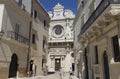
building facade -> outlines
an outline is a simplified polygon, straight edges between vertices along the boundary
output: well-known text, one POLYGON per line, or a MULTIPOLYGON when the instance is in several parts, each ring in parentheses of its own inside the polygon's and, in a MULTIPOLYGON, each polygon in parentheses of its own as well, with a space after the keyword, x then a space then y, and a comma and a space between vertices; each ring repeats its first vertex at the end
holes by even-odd
POLYGON ((80 77, 81 76, 80 72, 81 68, 82 58, 83 57, 82 54, 82 50, 81 49, 82 47, 79 41, 78 40, 78 36, 80 32, 81 27, 80 26, 81 22, 81 18, 80 13, 81 13, 80 8, 80 0, 78 0, 78 2, 77 13, 73 24, 74 34, 74 48, 73 49, 74 53, 75 57, 74 55, 75 67, 75 73, 74 71, 75 76, 80 77))
POLYGON ((120 43, 119 39, 120 35, 120 1, 118 0, 80 0, 79 3, 78 9, 78 13, 74 24, 74 29, 80 28, 78 29, 80 30, 76 30, 75 35, 76 40, 75 42, 76 46, 75 49, 75 53, 78 54, 79 52, 80 56, 75 60, 79 63, 76 63, 77 68, 76 71, 77 75, 83 79, 119 79, 120 77, 120 43), (79 43, 79 45, 76 44, 79 43), (79 51, 83 50, 82 51, 82 52, 79 51))
POLYGON ((50 24, 49 31, 48 47, 48 53, 47 66, 48 72, 52 72, 59 71, 60 67, 61 68, 66 72, 70 71, 71 70, 75 71, 74 70, 74 57, 73 57, 74 55, 72 50, 73 46, 74 34, 73 27, 73 23, 75 15, 74 15, 72 11, 68 9, 64 9, 64 7, 60 4, 58 3, 53 9, 53 11, 48 12, 49 15, 51 19, 49 26, 50 24))
POLYGON ((27 64, 27 59, 29 43, 29 35, 30 23, 31 19, 30 16, 25 8, 21 7, 23 4, 18 1, 14 0, 0 0, 0 31, 1 36, 0 39, 0 79, 5 79, 13 77, 18 77, 16 76, 22 77, 26 76, 27 64))
POLYGON ((48 36, 49 24, 50 18, 48 14, 45 10, 40 4, 37 0, 32 0, 32 14, 31 12, 32 18, 32 23, 31 38, 30 53, 30 58, 29 63, 30 61, 29 68, 29 69, 31 76, 35 76, 44 75, 47 73, 46 64, 47 59, 46 57, 48 52, 47 49, 48 45, 47 47, 48 36))

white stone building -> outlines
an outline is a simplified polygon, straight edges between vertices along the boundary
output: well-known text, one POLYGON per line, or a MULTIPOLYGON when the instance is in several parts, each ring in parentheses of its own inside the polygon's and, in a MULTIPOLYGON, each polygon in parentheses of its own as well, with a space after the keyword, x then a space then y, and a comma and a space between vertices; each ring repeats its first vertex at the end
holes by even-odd
POLYGON ((66 72, 70 71, 70 69, 74 71, 74 60, 73 55, 74 57, 73 50, 72 52, 74 38, 73 23, 75 16, 72 11, 68 9, 64 9, 64 7, 60 4, 58 3, 53 9, 53 11, 48 12, 51 18, 51 21, 49 25, 50 25, 49 30, 48 48, 48 50, 49 54, 48 52, 47 66, 48 72, 52 72, 59 71, 60 67, 61 68, 66 72))
POLYGON ((79 53, 79 56, 75 58, 77 62, 76 65, 76 75, 78 75, 83 79, 120 79, 120 39, 120 0, 79 0, 78 7, 78 12, 74 23, 75 35, 75 52, 77 56, 79 53), (81 51, 82 49, 82 53, 81 51))
MULTIPOLYGON (((0 43, 0 79, 6 79, 11 77, 15 77, 17 76, 22 77, 26 76, 27 66, 27 58, 29 51, 28 49, 29 45, 29 39, 30 33, 29 35, 30 23, 31 19, 29 14, 28 13, 26 7, 20 7, 24 5, 23 4, 21 1, 11 0, 0 0, 0 33, 3 33, 3 36, 1 36, 0 43)), ((27 7, 29 7, 28 5, 27 7)))
POLYGON ((33 76, 45 75, 47 72, 46 68, 47 54, 48 53, 47 49, 48 33, 49 24, 50 18, 48 14, 45 10, 37 0, 32 0, 32 23, 31 38, 30 53, 30 60, 29 58, 30 66, 29 71, 34 72, 30 75, 33 76))

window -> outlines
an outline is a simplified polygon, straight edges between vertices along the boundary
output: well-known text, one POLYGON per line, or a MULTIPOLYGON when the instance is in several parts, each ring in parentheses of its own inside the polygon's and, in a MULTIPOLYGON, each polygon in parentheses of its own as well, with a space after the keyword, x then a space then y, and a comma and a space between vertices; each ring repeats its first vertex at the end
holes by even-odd
POLYGON ((53 29, 53 30, 56 35, 61 35, 64 29, 61 25, 56 25, 53 29))
POLYGON ((44 28, 46 25, 46 20, 44 20, 44 28))
POLYGON ((72 63, 72 71, 75 71, 75 63, 72 63))
POLYGON ((38 11, 34 10, 34 17, 36 20, 37 16, 37 12, 38 11))
POLYGON ((84 6, 84 0, 81 0, 81 5, 84 6))
POLYGON ((114 58, 115 62, 120 62, 120 55, 119 46, 118 35, 116 35, 112 37, 113 48, 114 54, 114 58))
POLYGON ((42 67, 43 69, 44 60, 43 58, 42 61, 42 67))
POLYGON ((95 46, 95 64, 98 64, 98 46, 95 46))
POLYGON ((86 47, 84 50, 84 56, 85 68, 86 68, 85 71, 85 75, 86 79, 89 79, 88 66, 88 57, 87 56, 88 52, 86 47))
POLYGON ((32 34, 32 43, 35 44, 35 34, 32 34))
POLYGON ((84 6, 87 2, 87 0, 81 0, 81 6, 84 6))
POLYGON ((44 49, 46 44, 46 40, 44 38, 43 40, 43 49, 44 49))
POLYGON ((16 24, 15 29, 15 38, 17 41, 19 37, 19 33, 20 25, 18 24, 16 24))
POLYGON ((59 35, 62 33, 62 28, 58 26, 58 27, 55 28, 55 32, 58 36, 59 35))
POLYGON ((20 25, 18 24, 16 24, 15 28, 15 32, 18 33, 19 33, 19 31, 20 25))
POLYGON ((24 0, 19 0, 18 2, 18 6, 22 6, 22 1, 24 0))
POLYGON ((71 46, 72 49, 74 47, 74 43, 72 43, 71 46))

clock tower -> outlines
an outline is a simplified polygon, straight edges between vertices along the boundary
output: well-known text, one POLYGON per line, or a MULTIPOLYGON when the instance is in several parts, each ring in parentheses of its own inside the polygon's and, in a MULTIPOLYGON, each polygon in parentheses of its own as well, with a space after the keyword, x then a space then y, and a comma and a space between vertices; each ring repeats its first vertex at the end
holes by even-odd
POLYGON ((53 11, 49 11, 48 13, 51 19, 49 30, 49 34, 48 45, 49 50, 47 62, 48 72, 52 72, 59 71, 60 67, 61 68, 66 72, 70 71, 71 68, 74 72, 74 59, 73 55, 74 57, 73 50, 72 52, 74 38, 73 23, 75 16, 72 11, 68 9, 64 9, 64 7, 60 4, 58 3, 53 9, 53 11))

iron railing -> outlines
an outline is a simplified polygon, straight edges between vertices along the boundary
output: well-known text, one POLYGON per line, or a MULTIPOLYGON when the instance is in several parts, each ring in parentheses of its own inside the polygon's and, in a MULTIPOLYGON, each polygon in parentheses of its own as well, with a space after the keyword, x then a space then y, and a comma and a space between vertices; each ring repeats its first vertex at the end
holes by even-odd
POLYGON ((30 40, 21 35, 17 33, 12 31, 8 31, 7 34, 7 38, 10 38, 15 40, 21 43, 27 44, 28 46, 29 41, 30 40))
POLYGON ((102 13, 110 4, 120 4, 120 0, 102 0, 101 2, 96 9, 91 15, 84 25, 82 26, 80 34, 78 35, 78 39, 79 41, 81 36, 91 25, 102 13))
POLYGON ((20 4, 19 1, 13 0, 12 1, 16 4, 17 4, 18 7, 22 9, 20 10, 22 10, 29 15, 31 14, 26 10, 26 6, 21 2, 20 4))

